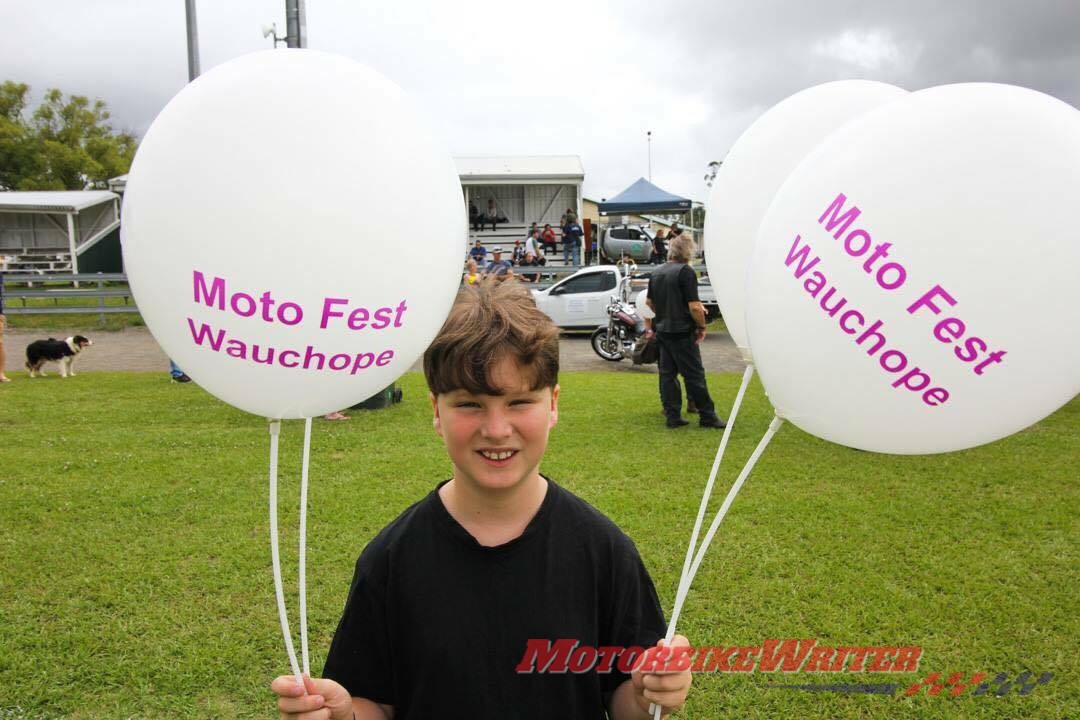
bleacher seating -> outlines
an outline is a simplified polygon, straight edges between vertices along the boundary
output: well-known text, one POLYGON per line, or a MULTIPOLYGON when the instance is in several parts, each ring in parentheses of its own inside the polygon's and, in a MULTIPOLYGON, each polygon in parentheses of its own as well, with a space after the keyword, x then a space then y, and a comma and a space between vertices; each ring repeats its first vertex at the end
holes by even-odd
MULTIPOLYGON (((490 222, 482 231, 476 231, 470 225, 469 240, 466 249, 466 255, 478 238, 489 253, 494 245, 502 248, 505 260, 509 258, 513 250, 515 240, 525 240, 532 224, 498 223, 492 232, 490 222)), ((564 267, 562 256, 562 229, 554 224, 551 225, 556 237, 556 248, 554 252, 549 252, 547 256, 547 267, 564 267)), ((542 232, 543 228, 542 223, 537 225, 542 232)))
POLYGON ((58 249, 20 248, 17 252, 5 251, 5 254, 10 258, 3 271, 12 274, 41 275, 60 273, 70 273, 72 269, 71 256, 69 251, 58 249))

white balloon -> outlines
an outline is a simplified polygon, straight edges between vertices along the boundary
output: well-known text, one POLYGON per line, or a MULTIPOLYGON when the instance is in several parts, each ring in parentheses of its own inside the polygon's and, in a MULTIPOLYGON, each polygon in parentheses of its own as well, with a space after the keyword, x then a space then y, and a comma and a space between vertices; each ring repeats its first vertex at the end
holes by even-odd
POLYGON ((648 289, 647 288, 640 291, 636 297, 635 303, 635 307, 639 315, 644 319, 652 319, 656 316, 654 312, 647 304, 648 289))
POLYGON ((865 115, 831 135, 799 165, 780 190, 762 222, 751 269, 746 320, 756 364, 777 414, 819 437, 853 447, 891 453, 937 453, 980 445, 1019 431, 1061 407, 1080 391, 1080 334, 1078 328, 1080 245, 1076 238, 1080 189, 1080 114, 1073 107, 1035 91, 1005 85, 963 84, 921 90, 865 115))
POLYGON ((752 360, 745 324, 746 275, 760 223, 777 190, 802 159, 828 135, 852 119, 872 109, 905 95, 906 91, 885 83, 861 80, 847 80, 826 83, 803 90, 779 102, 758 118, 735 142, 717 174, 708 200, 704 231, 707 267, 727 329, 746 360, 752 360))
POLYGON ((443 323, 457 289, 467 226, 455 163, 420 112, 396 85, 372 70, 344 57, 306 50, 276 50, 251 54, 220 65, 184 88, 157 117, 141 144, 129 174, 122 217, 122 244, 126 270, 140 311, 158 342, 189 376, 218 397, 246 411, 271 418, 310 417, 356 404, 394 381, 414 363, 443 323))

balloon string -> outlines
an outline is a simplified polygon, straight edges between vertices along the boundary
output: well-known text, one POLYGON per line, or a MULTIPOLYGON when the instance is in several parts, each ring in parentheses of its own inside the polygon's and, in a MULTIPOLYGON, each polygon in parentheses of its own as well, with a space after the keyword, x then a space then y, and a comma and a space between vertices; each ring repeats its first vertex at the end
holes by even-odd
MULTIPOLYGON (((688 574, 680 586, 665 640, 665 646, 669 646, 674 636, 680 614, 693 580, 718 529, 727 512, 753 468, 775 434, 783 424, 783 419, 775 417, 739 475, 713 520, 709 529, 698 550, 688 574)), ((662 708, 652 703, 650 711, 655 720, 659 720, 662 708)))
POLYGON ((754 371, 754 364, 749 364, 745 369, 741 385, 736 396, 729 418, 716 454, 706 486, 700 502, 696 519, 688 546, 680 579, 679 589, 681 589, 689 572, 706 510, 712 495, 714 483, 741 404, 754 371))
POLYGON ((279 551, 277 516, 277 481, 278 459, 278 439, 280 431, 280 420, 273 419, 269 421, 270 444, 270 489, 269 494, 271 551, 276 598, 280 623, 291 668, 299 686, 304 687, 303 681, 296 657, 288 622, 284 598, 279 551))
POLYGON ((309 462, 312 420, 309 416, 305 420, 300 499, 299 559, 299 603, 302 667, 305 675, 310 675, 308 644, 306 590, 306 524, 309 462))
MULTIPOLYGON (((676 597, 681 596, 689 574, 697 544, 700 531, 708 504, 711 498, 716 477, 739 410, 747 388, 754 372, 754 367, 751 362, 745 369, 741 385, 738 391, 728 418, 727 424, 717 451, 700 503, 699 508, 686 553, 680 579, 676 597)), ((650 713, 656 713, 656 704, 650 704, 650 713)), ((666 643, 670 642, 674 632, 669 630, 669 636, 666 643)))

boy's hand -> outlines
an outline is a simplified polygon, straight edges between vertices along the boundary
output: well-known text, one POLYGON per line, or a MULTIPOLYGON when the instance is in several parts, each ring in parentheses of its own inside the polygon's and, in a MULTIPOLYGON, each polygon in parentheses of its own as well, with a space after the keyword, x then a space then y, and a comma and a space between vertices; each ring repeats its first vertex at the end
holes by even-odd
POLYGON ((331 680, 304 676, 305 687, 298 686, 294 675, 284 675, 276 678, 271 684, 271 690, 279 696, 278 705, 282 720, 353 720, 353 707, 351 695, 343 686, 331 680))
MULTIPOLYGON (((644 672, 635 669, 630 673, 635 692, 635 700, 644 713, 648 713, 652 704, 659 704, 662 708, 662 714, 666 715, 679 708, 685 703, 693 679, 687 661, 687 668, 683 670, 644 672)), ((689 640, 684 636, 675 634, 670 647, 689 646, 689 640)), ((647 659, 644 652, 637 664, 638 668, 647 659)), ((664 639, 657 641, 657 647, 664 647, 664 639)))

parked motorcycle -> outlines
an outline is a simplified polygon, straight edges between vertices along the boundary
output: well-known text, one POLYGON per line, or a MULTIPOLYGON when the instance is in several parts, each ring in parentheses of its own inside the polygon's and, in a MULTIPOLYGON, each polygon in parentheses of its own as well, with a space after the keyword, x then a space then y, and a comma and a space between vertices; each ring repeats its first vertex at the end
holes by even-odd
POLYGON ((602 325, 593 332, 590 339, 593 350, 602 358, 609 361, 618 361, 631 356, 638 340, 645 335, 645 321, 642 316, 628 300, 627 293, 629 286, 630 272, 626 272, 620 285, 618 295, 612 296, 606 309, 609 318, 607 325, 602 325))

